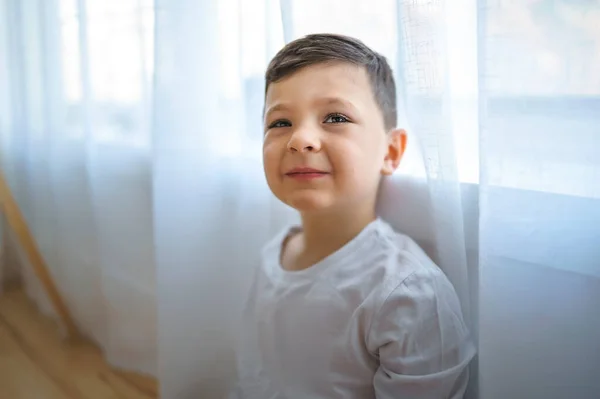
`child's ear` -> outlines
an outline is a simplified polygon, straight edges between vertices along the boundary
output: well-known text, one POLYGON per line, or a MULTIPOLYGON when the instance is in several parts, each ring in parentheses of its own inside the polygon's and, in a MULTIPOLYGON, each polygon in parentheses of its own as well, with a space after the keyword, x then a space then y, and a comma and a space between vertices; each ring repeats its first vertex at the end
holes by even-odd
POLYGON ((381 172, 384 175, 392 175, 399 165, 406 148, 407 140, 407 135, 405 130, 401 129, 394 129, 387 133, 387 151, 384 159, 384 163, 381 172))

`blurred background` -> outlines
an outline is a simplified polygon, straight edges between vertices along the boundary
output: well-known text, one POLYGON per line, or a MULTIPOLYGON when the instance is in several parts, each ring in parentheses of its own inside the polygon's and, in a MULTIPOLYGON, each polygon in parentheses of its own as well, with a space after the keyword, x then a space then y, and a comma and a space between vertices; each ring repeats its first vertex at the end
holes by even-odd
MULTIPOLYGON (((523 0, 0 0, 0 168, 51 274, 80 331, 100 348, 106 361, 115 368, 158 378, 161 398, 220 398, 235 378, 233 342, 240 332, 236 323, 261 246, 271 236, 298 217, 271 196, 262 173, 263 74, 270 58, 287 42, 310 32, 333 32, 355 36, 386 56, 394 69, 399 97, 400 126, 409 130, 409 151, 398 173, 383 183, 379 207, 382 217, 423 245, 455 284, 480 352, 473 364, 469 398, 600 398, 600 339, 600 96, 600 0, 523 0)), ((17 279, 43 315, 58 317, 34 271, 13 228, 5 216, 2 227, 3 246, 0 282, 17 279)))

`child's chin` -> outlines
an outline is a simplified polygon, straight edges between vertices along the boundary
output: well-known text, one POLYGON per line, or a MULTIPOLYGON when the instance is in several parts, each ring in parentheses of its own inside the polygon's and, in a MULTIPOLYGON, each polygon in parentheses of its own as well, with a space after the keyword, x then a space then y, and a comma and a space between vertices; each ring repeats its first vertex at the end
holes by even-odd
POLYGON ((309 194, 303 195, 298 195, 293 197, 286 201, 288 205, 300 212, 317 212, 325 210, 332 205, 331 201, 323 196, 313 193, 309 194))

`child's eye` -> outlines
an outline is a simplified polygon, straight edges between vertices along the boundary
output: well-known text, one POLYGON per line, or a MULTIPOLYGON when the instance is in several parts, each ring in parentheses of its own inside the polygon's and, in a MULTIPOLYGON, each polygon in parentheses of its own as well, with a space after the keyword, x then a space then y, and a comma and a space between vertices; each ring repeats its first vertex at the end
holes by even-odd
POLYGON ((277 120, 269 125, 268 127, 269 129, 276 128, 288 127, 292 125, 291 124, 289 121, 285 120, 277 120))
POLYGON ((349 119, 345 116, 341 114, 337 113, 333 114, 328 115, 324 122, 325 123, 332 123, 334 124, 345 123, 349 122, 349 119))

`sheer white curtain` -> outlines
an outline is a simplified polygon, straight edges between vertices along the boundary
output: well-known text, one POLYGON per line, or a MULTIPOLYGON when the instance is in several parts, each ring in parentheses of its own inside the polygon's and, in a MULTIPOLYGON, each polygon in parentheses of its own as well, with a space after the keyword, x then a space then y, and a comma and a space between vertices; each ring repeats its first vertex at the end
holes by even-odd
MULTIPOLYGON (((0 0, 0 131, 2 139, 2 167, 68 303, 83 330, 96 339, 116 366, 158 374, 163 398, 219 397, 235 377, 232 343, 239 332, 236 322, 262 243, 297 216, 274 199, 265 184, 261 165, 263 74, 268 60, 285 42, 310 32, 337 32, 357 36, 388 57, 396 73, 400 105, 400 124, 410 131, 410 148, 398 173, 383 184, 379 209, 385 219, 420 242, 450 277, 457 290, 479 346, 479 358, 473 363, 470 398, 590 398, 598 396, 600 384, 593 371, 600 369, 600 317, 596 311, 600 303, 600 97, 600 3, 593 1, 380 0, 376 3, 353 0, 204 0, 50 0, 0 0)), ((27 290, 43 307, 46 302, 25 266, 27 290)))
POLYGON ((159 371, 163 396, 175 398, 219 397, 234 376, 234 355, 232 346, 237 332, 235 325, 251 276, 253 266, 258 262, 260 246, 294 216, 277 204, 268 191, 262 170, 262 139, 263 73, 269 59, 284 42, 278 2, 257 1, 244 2, 228 1, 157 1, 155 122, 153 135, 154 157, 154 195, 159 327, 159 371))
MULTIPOLYGON (((2 169, 55 280, 82 332, 99 343, 110 362, 120 367, 151 374, 156 373, 156 317, 151 184, 151 157, 149 127, 150 69, 152 65, 151 36, 153 32, 153 9, 150 2, 127 1, 25 0, 1 0, 0 6, 0 130, 2 141, 2 169)), ((27 291, 45 312, 53 313, 43 291, 24 259, 22 270, 27 291)))

